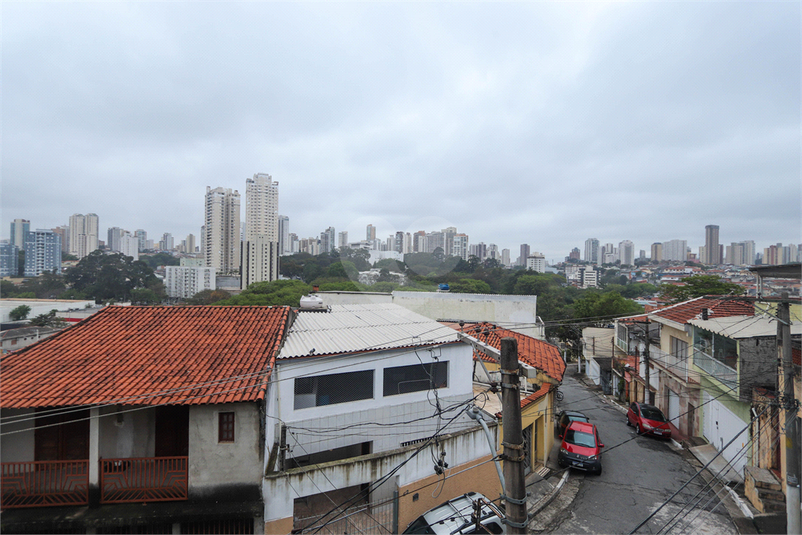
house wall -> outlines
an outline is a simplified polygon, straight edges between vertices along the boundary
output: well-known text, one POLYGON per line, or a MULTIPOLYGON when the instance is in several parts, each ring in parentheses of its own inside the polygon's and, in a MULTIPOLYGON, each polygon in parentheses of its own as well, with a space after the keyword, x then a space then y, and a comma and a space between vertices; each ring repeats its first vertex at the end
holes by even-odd
POLYGON ((776 337, 756 337, 748 339, 739 340, 738 347, 739 356, 738 361, 739 393, 741 401, 750 401, 752 393, 754 387, 765 387, 775 391, 777 387, 777 348, 776 337))
POLYGON ((266 476, 262 487, 265 503, 265 533, 288 533, 292 528, 293 505, 294 499, 367 483, 373 483, 403 463, 382 491, 371 495, 371 500, 380 501, 392 495, 392 490, 399 489, 399 528, 403 529, 412 520, 433 506, 472 490, 482 492, 491 499, 499 498, 501 488, 483 431, 477 424, 472 429, 441 437, 440 444, 447 453, 446 459, 450 467, 445 471, 447 478, 438 495, 438 483, 442 485, 443 478, 434 474, 427 445, 418 455, 411 455, 422 446, 416 445, 340 461, 290 470, 266 476))
POLYGON ((190 406, 189 423, 189 480, 192 488, 196 491, 217 486, 234 485, 260 485, 263 465, 259 407, 256 403, 231 403, 228 404, 190 406), (218 443, 218 413, 235 411, 235 443, 218 443))
MULTIPOLYGON (((419 348, 417 352, 407 349, 337 357, 335 362, 331 357, 279 360, 270 387, 270 405, 278 411, 280 420, 288 425, 287 443, 292 449, 289 457, 309 454, 368 441, 373 441, 373 453, 400 447, 400 443, 431 435, 438 424, 437 418, 431 418, 436 412, 434 394, 428 390, 398 395, 383 396, 383 369, 391 367, 433 362, 432 355, 437 356, 440 362, 448 361, 448 386, 436 390, 442 408, 472 399, 472 349, 464 344, 458 343, 431 349, 419 348), (294 409, 294 378, 301 376, 305 377, 373 369, 373 398, 344 403, 298 409, 294 409), (356 427, 353 432, 324 431, 370 422, 393 424, 418 419, 422 420, 400 430, 398 426, 388 426, 381 432, 376 431, 377 427, 356 427)), ((271 448, 278 435, 277 420, 268 417, 266 447, 271 448)), ((475 425, 464 415, 447 428, 451 432, 475 425)))
MULTIPOLYGON (((34 421, 32 420, 21 421, 17 423, 4 423, 2 426, 2 433, 9 433, 14 431, 25 430, 21 432, 7 435, 0 437, 0 462, 30 462, 34 461, 34 421)), ((34 413, 34 409, 1 409, 0 416, 5 422, 7 418, 14 417, 23 417, 28 416, 33 417, 34 413)))
POLYGON ((133 410, 131 406, 123 406, 119 419, 116 407, 105 407, 100 409, 99 430, 99 456, 104 459, 149 457, 153 457, 155 453, 155 408, 149 408, 133 410))
MULTIPOLYGON (((549 393, 522 409, 522 429, 525 429, 532 424, 536 437, 531 446, 532 448, 530 453, 533 463, 540 463, 545 465, 549 454, 554 443, 554 419, 553 394, 549 393)), ((498 442, 499 450, 501 447, 501 437, 503 437, 503 419, 502 421, 499 434, 498 442)))

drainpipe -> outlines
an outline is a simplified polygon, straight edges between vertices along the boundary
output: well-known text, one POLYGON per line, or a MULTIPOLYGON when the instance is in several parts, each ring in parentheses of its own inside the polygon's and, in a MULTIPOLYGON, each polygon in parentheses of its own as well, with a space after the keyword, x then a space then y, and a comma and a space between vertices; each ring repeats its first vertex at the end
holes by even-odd
POLYGON ((467 415, 472 419, 477 421, 483 429, 490 449, 491 454, 494 458, 494 461, 502 489, 506 489, 506 486, 500 462, 497 457, 492 436, 482 414, 481 410, 474 405, 467 411, 467 415))

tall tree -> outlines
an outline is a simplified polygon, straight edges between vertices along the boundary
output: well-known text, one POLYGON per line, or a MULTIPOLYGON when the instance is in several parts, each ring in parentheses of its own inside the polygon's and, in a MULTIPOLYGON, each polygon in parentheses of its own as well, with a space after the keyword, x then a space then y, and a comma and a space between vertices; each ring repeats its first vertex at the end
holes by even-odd
POLYGON ((743 287, 737 284, 728 282, 715 275, 695 275, 682 280, 683 285, 671 285, 665 284, 660 287, 662 297, 676 303, 707 295, 742 295, 746 292, 743 287))
POLYGON ((127 301, 131 299, 131 292, 135 289, 151 289, 161 298, 164 294, 163 284, 155 276, 151 268, 142 261, 133 261, 132 257, 119 254, 104 255, 101 251, 97 250, 86 256, 74 267, 67 271, 65 278, 72 288, 99 302, 110 300, 127 301))

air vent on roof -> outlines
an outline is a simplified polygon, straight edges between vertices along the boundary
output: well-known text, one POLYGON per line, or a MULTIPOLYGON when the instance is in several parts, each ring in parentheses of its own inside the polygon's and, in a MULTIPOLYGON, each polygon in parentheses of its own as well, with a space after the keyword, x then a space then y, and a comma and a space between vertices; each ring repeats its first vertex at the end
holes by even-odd
POLYGON ((306 296, 301 297, 300 302, 300 311, 305 312, 310 311, 325 312, 330 310, 330 308, 324 305, 322 298, 316 295, 311 294, 306 296))

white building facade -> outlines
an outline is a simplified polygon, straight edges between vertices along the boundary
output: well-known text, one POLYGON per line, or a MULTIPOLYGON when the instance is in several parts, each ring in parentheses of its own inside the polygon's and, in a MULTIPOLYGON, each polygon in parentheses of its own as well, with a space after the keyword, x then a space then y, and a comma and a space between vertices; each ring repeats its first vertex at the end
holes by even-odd
POLYGON ((206 266, 214 268, 216 272, 223 274, 238 273, 240 268, 240 194, 235 190, 220 187, 213 189, 207 186, 205 201, 205 228, 203 249, 206 266))
POLYGON ((168 297, 175 298, 187 299, 204 290, 216 290, 216 284, 215 269, 211 267, 177 266, 166 266, 165 271, 165 286, 168 297))

